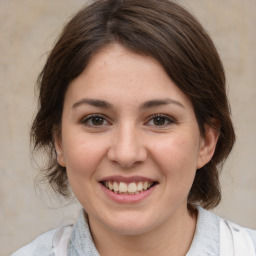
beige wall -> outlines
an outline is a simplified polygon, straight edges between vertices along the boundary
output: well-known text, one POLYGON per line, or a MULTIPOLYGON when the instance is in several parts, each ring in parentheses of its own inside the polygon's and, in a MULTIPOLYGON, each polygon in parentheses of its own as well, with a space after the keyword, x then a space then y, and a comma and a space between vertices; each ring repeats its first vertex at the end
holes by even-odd
MULTIPOLYGON (((62 203, 50 195, 34 188, 34 177, 38 171, 31 166, 29 144, 29 129, 36 104, 34 96, 34 87, 37 76, 46 58, 46 53, 50 50, 53 41, 61 29, 62 24, 86 1, 78 0, 36 0, 0 0, 0 26, 1 30, 0 49, 0 112, 1 119, 0 128, 0 198, 1 202, 0 221, 0 255, 9 255, 11 251, 30 241, 40 233, 66 222, 71 218, 76 217, 79 207, 76 203, 65 207, 55 208, 62 203)), ((233 118, 238 138, 236 146, 224 169, 222 177, 223 201, 215 211, 243 225, 256 228, 256 134, 256 18, 255 14, 256 6, 256 0, 183 0, 182 3, 195 14, 204 25, 212 36, 222 58, 226 69, 229 87, 229 95, 233 112, 233 118)))

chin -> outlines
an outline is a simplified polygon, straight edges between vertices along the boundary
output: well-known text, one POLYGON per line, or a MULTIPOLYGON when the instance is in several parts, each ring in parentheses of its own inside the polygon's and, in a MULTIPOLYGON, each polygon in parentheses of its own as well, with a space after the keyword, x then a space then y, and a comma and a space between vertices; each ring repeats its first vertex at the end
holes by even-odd
POLYGON ((116 233, 120 235, 127 236, 138 236, 146 233, 150 231, 152 229, 148 226, 143 226, 136 224, 138 225, 129 225, 125 224, 124 226, 120 225, 113 227, 112 231, 113 230, 116 233))
POLYGON ((121 217, 117 218, 117 217, 112 219, 110 223, 105 223, 106 227, 107 226, 114 232, 121 235, 125 235, 132 236, 141 235, 148 232, 154 228, 154 226, 158 226, 157 225, 156 221, 151 218, 146 217, 140 214, 140 216, 136 215, 132 216, 133 215, 129 214, 131 216, 126 216, 122 218, 121 217), (115 222, 112 221, 115 220, 115 222))

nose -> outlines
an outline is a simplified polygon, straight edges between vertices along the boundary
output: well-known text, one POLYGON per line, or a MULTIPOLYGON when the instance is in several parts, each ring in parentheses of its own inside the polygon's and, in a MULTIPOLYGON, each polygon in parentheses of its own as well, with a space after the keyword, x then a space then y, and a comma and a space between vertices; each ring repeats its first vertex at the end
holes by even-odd
POLYGON ((126 169, 131 168, 140 164, 144 162, 147 158, 147 151, 142 138, 139 131, 137 131, 135 127, 125 126, 127 127, 121 127, 115 131, 111 140, 110 146, 108 152, 108 159, 113 162, 120 165, 121 167, 126 169))

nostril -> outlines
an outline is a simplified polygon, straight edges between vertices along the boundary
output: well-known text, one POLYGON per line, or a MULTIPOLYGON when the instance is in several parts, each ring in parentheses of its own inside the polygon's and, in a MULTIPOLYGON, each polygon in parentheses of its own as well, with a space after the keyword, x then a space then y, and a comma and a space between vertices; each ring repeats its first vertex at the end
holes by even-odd
POLYGON ((120 142, 120 144, 114 146, 108 149, 107 156, 110 161, 116 164, 118 164, 123 168, 131 168, 140 164, 144 162, 147 158, 148 157, 147 152, 145 148, 139 144, 140 145, 133 145, 133 146, 125 144, 124 142, 120 142))

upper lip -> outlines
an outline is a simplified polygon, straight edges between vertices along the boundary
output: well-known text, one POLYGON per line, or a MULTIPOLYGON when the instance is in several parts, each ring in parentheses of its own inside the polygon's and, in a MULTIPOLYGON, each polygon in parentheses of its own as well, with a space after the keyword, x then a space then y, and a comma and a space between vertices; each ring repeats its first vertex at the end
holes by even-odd
POLYGON ((157 182, 157 181, 147 177, 139 176, 132 176, 128 177, 117 175, 112 175, 114 176, 109 176, 105 177, 101 180, 100 180, 101 182, 108 181, 113 181, 129 183, 134 182, 142 182, 146 181, 151 182, 157 182))

